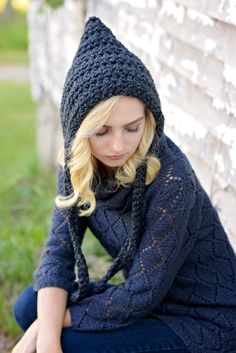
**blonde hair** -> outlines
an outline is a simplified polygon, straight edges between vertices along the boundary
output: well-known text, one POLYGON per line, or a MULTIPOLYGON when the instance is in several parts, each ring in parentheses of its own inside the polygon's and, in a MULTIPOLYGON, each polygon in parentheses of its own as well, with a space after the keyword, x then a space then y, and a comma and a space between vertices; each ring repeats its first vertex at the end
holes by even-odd
MULTIPOLYGON (((56 205, 61 208, 70 207, 74 205, 78 206, 87 205, 86 210, 79 209, 79 216, 90 216, 96 207, 96 200, 94 192, 92 190, 93 180, 100 180, 98 160, 92 155, 88 137, 94 134, 103 126, 110 115, 115 105, 119 100, 121 96, 114 96, 106 100, 99 102, 86 116, 82 122, 70 146, 69 162, 68 165, 70 172, 71 182, 74 192, 70 197, 65 197, 58 195, 55 200, 56 205)), ((147 161, 147 173, 145 185, 148 185, 152 182, 158 173, 160 168, 160 161, 153 155, 146 155, 154 136, 156 128, 156 123, 152 113, 149 109, 145 108, 145 125, 143 135, 138 147, 135 152, 122 166, 118 167, 115 173, 115 177, 117 182, 117 187, 122 186, 126 187, 134 181, 137 168, 145 157, 147 161)), ((64 167, 64 150, 62 149, 59 154, 59 163, 64 167)))

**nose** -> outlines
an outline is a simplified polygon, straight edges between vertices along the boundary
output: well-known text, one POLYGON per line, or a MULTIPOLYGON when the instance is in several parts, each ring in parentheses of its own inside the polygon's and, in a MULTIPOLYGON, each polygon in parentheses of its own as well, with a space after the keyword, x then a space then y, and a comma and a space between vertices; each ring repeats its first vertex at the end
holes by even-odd
POLYGON ((124 138, 121 132, 116 132, 118 133, 114 133, 112 137, 111 135, 110 146, 110 152, 116 154, 116 155, 123 154, 125 152, 124 149, 124 138))

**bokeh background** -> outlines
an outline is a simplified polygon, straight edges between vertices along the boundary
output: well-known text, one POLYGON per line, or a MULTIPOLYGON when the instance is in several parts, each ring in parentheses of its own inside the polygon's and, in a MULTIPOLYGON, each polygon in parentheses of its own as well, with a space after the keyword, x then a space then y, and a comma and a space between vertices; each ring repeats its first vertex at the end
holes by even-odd
MULTIPOLYGON (((236 200, 236 3, 232 0, 116 0, 0 0, 0 198, 0 353, 10 352, 11 347, 21 334, 12 317, 12 306, 17 296, 24 287, 32 283, 32 274, 38 262, 43 245, 46 239, 55 196, 56 182, 57 155, 62 143, 59 112, 60 102, 65 76, 77 49, 86 19, 93 15, 100 17, 120 40, 142 59, 153 75, 160 95, 166 122, 165 131, 187 154, 204 187, 218 211, 232 245, 236 251, 236 219, 235 214, 236 200)), ((89 230, 82 246, 89 265, 90 278, 97 279, 105 272, 111 261, 89 230)), ((123 279, 119 273, 112 282, 117 283, 123 279)))

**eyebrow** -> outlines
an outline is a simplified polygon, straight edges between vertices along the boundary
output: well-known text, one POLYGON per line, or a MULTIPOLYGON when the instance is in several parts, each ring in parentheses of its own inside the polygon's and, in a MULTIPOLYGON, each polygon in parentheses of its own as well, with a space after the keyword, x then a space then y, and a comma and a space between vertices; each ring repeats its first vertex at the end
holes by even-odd
MULTIPOLYGON (((144 116, 143 116, 141 117, 140 117, 137 119, 131 122, 129 122, 129 123, 124 125, 124 127, 128 126, 137 122, 138 122, 144 118, 144 116)), ((105 127, 109 128, 112 126, 104 125, 102 126, 105 127)))

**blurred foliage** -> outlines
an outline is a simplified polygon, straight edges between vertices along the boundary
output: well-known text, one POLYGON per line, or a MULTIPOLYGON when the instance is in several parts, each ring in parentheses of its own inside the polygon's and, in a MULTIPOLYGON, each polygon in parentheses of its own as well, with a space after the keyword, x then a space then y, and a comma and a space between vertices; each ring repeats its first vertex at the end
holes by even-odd
MULTIPOLYGON (((32 0, 11 0, 10 3, 10 7, 14 10, 22 13, 26 13, 28 10, 29 5, 31 1, 32 0)), ((7 0, 0 0, 0 12, 3 12, 5 9, 7 4, 7 0)))
POLYGON ((27 50, 28 43, 27 34, 27 22, 26 15, 21 14, 14 12, 12 16, 8 19, 3 21, 0 21, 0 33, 4 33, 5 34, 0 36, 0 49, 9 49, 9 48, 17 50, 27 50))
POLYGON ((29 5, 32 0, 12 0, 12 6, 14 10, 24 13, 26 13, 28 10, 29 5))
POLYGON ((60 7, 64 4, 64 0, 45 0, 48 5, 52 7, 51 8, 55 9, 60 7))
POLYGON ((27 50, 28 44, 27 23, 27 19, 25 14, 21 14, 13 12, 12 16, 8 19, 0 21, 0 33, 4 33, 4 35, 0 35, 0 63, 28 63, 28 55, 27 50))
POLYGON ((1 215, 0 222, 1 245, 0 250, 0 283, 1 287, 0 298, 0 330, 13 336, 18 330, 11 315, 12 305, 18 293, 32 281, 32 272, 37 262, 39 250, 42 246, 48 228, 50 211, 52 207, 55 184, 54 176, 48 175, 39 169, 35 148, 35 106, 30 97, 30 88, 28 83, 16 83, 0 82, 0 111, 1 119, 0 142, 0 156, 2 169, 0 176, 0 211, 1 215))

